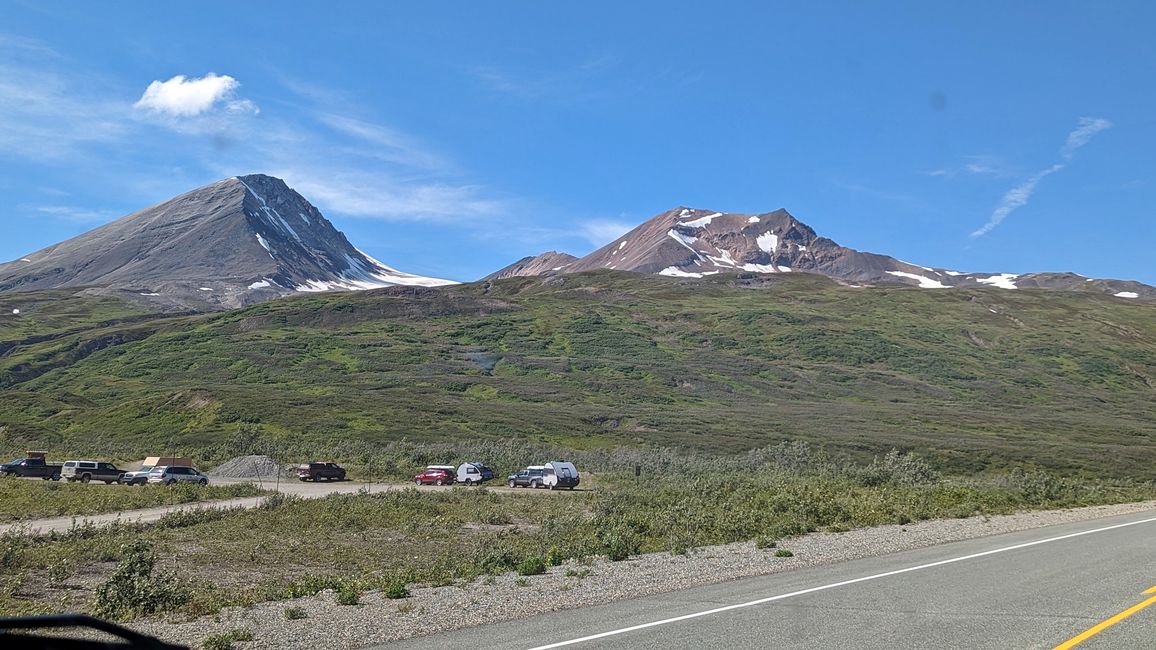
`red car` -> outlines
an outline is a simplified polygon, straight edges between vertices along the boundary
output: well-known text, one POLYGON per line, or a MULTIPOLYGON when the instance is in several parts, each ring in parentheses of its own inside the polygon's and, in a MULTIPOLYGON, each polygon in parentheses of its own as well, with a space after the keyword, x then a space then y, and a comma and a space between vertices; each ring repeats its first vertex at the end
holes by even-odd
POLYGON ((415 485, 422 485, 431 484, 438 485, 448 485, 454 483, 454 472, 450 469, 429 467, 414 477, 415 485))

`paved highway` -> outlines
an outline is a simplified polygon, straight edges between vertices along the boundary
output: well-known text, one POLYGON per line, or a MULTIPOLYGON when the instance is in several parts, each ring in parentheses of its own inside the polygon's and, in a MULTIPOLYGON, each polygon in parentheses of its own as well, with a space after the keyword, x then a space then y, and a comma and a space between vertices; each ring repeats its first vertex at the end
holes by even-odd
POLYGON ((1050 527, 687 590, 446 633, 387 645, 393 650, 446 647, 671 649, 676 648, 961 648, 992 649, 1078 647, 1082 648, 1156 648, 1156 571, 1156 511, 1140 514, 1050 527), (1090 629, 1084 641, 1076 638, 1090 629))

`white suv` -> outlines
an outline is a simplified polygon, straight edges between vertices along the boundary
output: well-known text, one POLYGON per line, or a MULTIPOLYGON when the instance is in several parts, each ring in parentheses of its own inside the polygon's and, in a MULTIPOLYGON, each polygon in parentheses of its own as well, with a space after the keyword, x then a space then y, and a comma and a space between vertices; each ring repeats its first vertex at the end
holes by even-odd
POLYGON ((179 482, 185 482, 198 484, 203 486, 208 484, 209 480, 206 475, 191 467, 165 466, 159 466, 152 469, 148 475, 148 482, 168 485, 172 485, 179 482))

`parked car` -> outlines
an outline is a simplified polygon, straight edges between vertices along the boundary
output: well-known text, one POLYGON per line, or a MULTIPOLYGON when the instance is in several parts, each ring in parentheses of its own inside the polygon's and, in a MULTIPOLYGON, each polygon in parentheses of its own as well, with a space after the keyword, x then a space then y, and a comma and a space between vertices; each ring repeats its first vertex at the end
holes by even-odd
POLYGON ((450 485, 454 483, 454 469, 450 466, 429 466, 419 474, 415 475, 414 480, 416 485, 424 485, 428 484, 441 485, 450 485))
POLYGON ((30 477, 39 477, 45 480, 60 480, 63 465, 46 463, 45 452, 28 452, 28 457, 21 459, 15 459, 8 463, 0 464, 0 474, 11 476, 30 477))
POLYGON ((332 480, 342 481, 346 479, 346 470, 341 466, 335 463, 329 462, 310 462, 299 465, 297 469, 297 475, 300 481, 304 481, 311 480, 316 482, 323 480, 329 481, 332 480))
POLYGON ((187 457, 161 457, 148 457, 143 460, 141 466, 138 470, 126 471, 120 478, 121 484, 136 485, 145 485, 148 481, 148 475, 154 467, 163 466, 170 466, 191 467, 193 463, 191 458, 187 457))
POLYGON ((148 475, 148 482, 152 484, 160 484, 171 485, 182 482, 193 483, 204 486, 208 484, 209 480, 206 475, 191 467, 165 466, 160 466, 152 468, 148 475))
POLYGON ((92 480, 104 481, 108 485, 119 481, 124 473, 112 464, 104 462, 79 460, 69 460, 64 463, 61 472, 61 477, 71 482, 80 481, 86 484, 92 480))
POLYGON ((566 461, 550 461, 545 464, 544 469, 544 485, 548 488, 552 490, 556 488, 566 488, 572 490, 580 484, 580 476, 574 464, 566 461))
POLYGON ((528 466, 515 474, 509 475, 507 479, 508 486, 512 488, 519 487, 525 487, 540 488, 545 486, 544 478, 545 470, 545 466, 528 466))
POLYGON ((493 470, 482 463, 477 461, 464 463, 457 468, 455 478, 456 482, 470 486, 483 483, 494 478, 494 474, 493 470))
POLYGON ((147 485, 149 473, 155 468, 151 465, 142 465, 139 470, 123 472, 119 480, 120 483, 130 485, 147 485))

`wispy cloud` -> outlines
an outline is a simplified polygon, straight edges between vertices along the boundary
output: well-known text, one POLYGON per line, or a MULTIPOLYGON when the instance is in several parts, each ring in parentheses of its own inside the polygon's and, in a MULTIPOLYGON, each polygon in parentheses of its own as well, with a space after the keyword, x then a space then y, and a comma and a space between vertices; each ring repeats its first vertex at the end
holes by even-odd
POLYGON ((1102 118, 1081 117, 1077 129, 1070 133, 1061 151, 1061 155, 1067 160, 1071 160, 1075 152, 1086 144, 1097 133, 1113 126, 1111 122, 1102 118))
POLYGON ((600 247, 618 238, 639 224, 603 219, 592 219, 579 224, 579 234, 596 247, 600 247))
POLYGON ((272 170, 268 172, 283 179, 290 185, 323 208, 351 216, 396 221, 431 221, 456 222, 469 225, 479 219, 501 216, 508 208, 507 202, 489 197, 482 186, 399 182, 385 175, 377 175, 346 169, 299 165, 272 170))
POLYGON ((259 109, 252 101, 236 98, 236 92, 241 83, 229 75, 220 75, 210 72, 203 77, 197 78, 189 78, 183 75, 176 75, 166 81, 154 81, 150 83, 139 100, 134 104, 135 108, 156 114, 174 118, 189 118, 205 114, 219 107, 227 111, 237 113, 258 113, 259 109))
POLYGON ((1076 129, 1069 134, 1064 145, 1060 150, 1060 155, 1067 162, 1055 164, 1038 172, 1028 179, 1005 193, 985 225, 970 234, 974 238, 984 236, 1007 218, 1012 212, 1028 203, 1040 181, 1046 177, 1065 168, 1077 150, 1087 144, 1095 134, 1112 126, 1111 122, 1102 118, 1082 117, 1079 121, 1076 129))
POLYGON ((128 132, 123 117, 128 110, 127 104, 113 97, 88 91, 93 87, 108 87, 111 82, 96 75, 85 76, 62 71, 68 69, 52 49, 37 41, 0 34, 0 158, 16 158, 42 162, 56 162, 77 156, 91 146, 117 141, 128 132))
POLYGON ((1009 176, 1007 166, 1003 161, 996 157, 988 155, 970 155, 963 158, 964 162, 958 166, 939 168, 921 173, 926 176, 947 178, 953 178, 960 175, 989 176, 1009 176))
POLYGON ((103 223, 116 216, 113 212, 101 210, 95 210, 73 206, 58 205, 35 206, 30 210, 37 215, 55 218, 78 223, 103 223))
POLYGON ((972 238, 982 236, 989 232, 997 226, 1013 211, 1027 204, 1038 184, 1043 178, 1064 168, 1063 164, 1056 164, 1051 167, 1038 172, 1026 181, 1005 193, 1000 202, 985 225, 971 234, 972 238))

